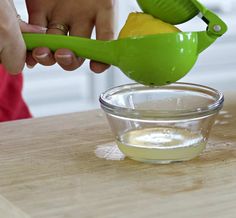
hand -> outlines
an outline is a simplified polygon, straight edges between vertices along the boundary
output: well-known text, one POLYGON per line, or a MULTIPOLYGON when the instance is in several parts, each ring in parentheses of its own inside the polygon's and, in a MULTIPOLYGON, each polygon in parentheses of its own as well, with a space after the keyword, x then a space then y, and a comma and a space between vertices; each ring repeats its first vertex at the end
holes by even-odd
POLYGON ((21 30, 24 32, 39 32, 37 33, 45 32, 45 29, 41 27, 26 24, 26 23, 18 19, 17 16, 16 10, 12 1, 13 0, 1 0, 0 3, 0 63, 3 64, 7 71, 12 74, 16 74, 20 72, 23 68, 25 63, 26 50, 24 42, 22 37, 21 30))
MULTIPOLYGON (((26 0, 26 3, 29 15, 29 23, 46 27, 48 27, 47 33, 52 34, 68 34, 60 29, 52 28, 53 24, 59 24, 67 27, 70 35, 90 38, 93 28, 96 27, 96 38, 102 40, 109 40, 113 38, 113 0, 66 0, 68 1, 60 0, 26 0)), ((37 48, 33 50, 32 55, 27 57, 27 65, 33 66, 38 63, 48 66, 55 64, 56 62, 64 69, 70 71, 74 70, 81 66, 84 61, 81 57, 76 57, 73 52, 67 49, 58 49, 54 54, 47 48, 37 48)), ((92 61, 90 63, 90 69, 97 73, 102 72, 108 68, 108 65, 92 61)))

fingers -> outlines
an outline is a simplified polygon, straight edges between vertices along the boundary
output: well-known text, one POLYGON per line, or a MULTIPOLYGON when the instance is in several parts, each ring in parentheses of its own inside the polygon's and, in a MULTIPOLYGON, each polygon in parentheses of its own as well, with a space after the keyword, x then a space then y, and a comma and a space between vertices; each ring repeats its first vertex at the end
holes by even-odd
MULTIPOLYGON (((48 51, 47 53, 51 57, 46 57, 47 61, 53 63, 52 61, 56 62, 64 69, 70 71, 76 69, 77 65, 78 65, 77 60, 74 54, 70 50, 61 48, 63 49, 59 49, 51 56, 51 55, 48 51)), ((64 22, 63 21, 59 21, 55 22, 56 21, 51 21, 49 25, 48 24, 48 29, 47 33, 50 34, 65 35, 68 33, 68 29, 66 25, 62 23, 64 22)), ((42 63, 42 61, 40 62, 44 65, 48 64, 46 62, 42 63)))
MULTIPOLYGON (((113 39, 114 35, 114 15, 112 1, 111 4, 106 7, 105 7, 99 11, 99 12, 96 19, 96 38, 99 40, 109 40, 113 39)), ((101 63, 95 61, 91 61, 90 64, 90 68, 96 73, 100 73, 104 71, 109 68, 109 65, 101 63)))
POLYGON ((56 62, 54 56, 54 55, 50 50, 49 48, 43 47, 45 48, 41 47, 43 48, 37 48, 32 51, 32 57, 39 63, 45 66, 51 66, 55 64, 56 62))
MULTIPOLYGON (((84 61, 84 59, 75 56, 75 54, 71 51, 67 49, 60 49, 55 52, 55 58, 57 62, 63 69, 68 71, 72 71, 76 69, 82 65, 84 61)), ((75 36, 85 37, 89 38, 91 35, 91 31, 92 33, 93 26, 92 22, 85 22, 81 23, 77 21, 76 23, 72 23, 70 30, 70 35, 75 36)), ((55 29, 54 32, 55 34, 55 29)))
MULTIPOLYGON (((50 66, 55 64, 56 62, 53 53, 47 48, 37 48, 33 50, 32 53, 28 53, 26 60, 26 62, 29 68, 31 68, 38 63, 39 63, 46 66, 50 66)), ((29 16, 29 22, 33 25, 41 26, 42 27, 46 28, 48 24, 46 17, 46 14, 38 12, 34 12, 36 13, 30 13, 29 16)))
POLYGON ((25 22, 21 20, 20 19, 19 23, 21 31, 21 32, 25 33, 23 32, 36 33, 46 33, 47 28, 45 27, 40 26, 36 25, 28 24, 25 22))
POLYGON ((29 69, 32 69, 37 63, 35 59, 33 57, 31 52, 27 52, 26 59, 26 64, 29 69))
POLYGON ((54 55, 57 62, 63 69, 68 71, 72 71, 76 69, 82 65, 84 61, 82 58, 77 58, 73 52, 67 49, 58 49, 55 53, 55 55, 54 55))
POLYGON ((29 23, 33 25, 37 25, 43 27, 45 27, 46 28, 48 24, 47 19, 46 13, 40 12, 39 11, 35 12, 29 13, 29 23))
MULTIPOLYGON (((90 38, 93 27, 96 26, 96 35, 97 39, 104 40, 109 40, 113 38, 113 6, 112 4, 113 0, 104 0, 100 2, 102 3, 95 6, 93 1, 88 0, 88 3, 81 5, 76 4, 72 5, 68 3, 64 5, 60 4, 60 1, 56 1, 51 4, 49 0, 45 6, 37 7, 33 7, 36 4, 31 4, 31 1, 28 0, 28 8, 32 7, 31 12, 35 13, 29 13, 30 17, 30 23, 41 26, 48 27, 47 33, 50 34, 61 34, 59 35, 67 34, 67 30, 63 27, 68 27, 70 35, 83 37, 90 38), (46 14, 39 14, 40 10, 44 12, 46 7, 46 14)), ((27 63, 31 65, 34 64, 34 60, 41 64, 46 65, 51 65, 56 62, 64 69, 69 71, 74 70, 82 65, 84 60, 79 57, 76 57, 73 52, 67 49, 63 48, 59 49, 53 54, 46 48, 36 48, 33 52, 31 57, 27 55, 27 63)), ((109 65, 104 64, 93 61, 92 60, 90 66, 93 71, 98 73, 102 72, 107 69, 109 65)), ((77 2, 75 1, 71 1, 70 3, 77 2)))

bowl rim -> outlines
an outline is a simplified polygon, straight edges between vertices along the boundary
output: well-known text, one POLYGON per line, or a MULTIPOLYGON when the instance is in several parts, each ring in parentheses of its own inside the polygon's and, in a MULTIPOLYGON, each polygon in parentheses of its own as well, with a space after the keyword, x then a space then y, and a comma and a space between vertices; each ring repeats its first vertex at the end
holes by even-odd
POLYGON ((108 113, 114 115, 128 118, 141 119, 139 118, 146 119, 151 119, 151 120, 160 118, 168 120, 172 118, 179 119, 183 119, 196 118, 206 116, 213 114, 217 112, 223 107, 224 97, 223 93, 213 88, 203 85, 193 83, 181 82, 176 82, 167 85, 161 86, 147 86, 137 83, 132 83, 116 86, 109 89, 101 94, 99 98, 100 103, 103 110, 108 113), (214 97, 212 94, 211 96, 216 98, 215 102, 203 107, 199 107, 195 109, 189 110, 188 109, 175 111, 159 110, 157 114, 157 110, 149 110, 135 109, 114 105, 108 102, 107 97, 115 94, 129 88, 132 92, 133 91, 138 88, 142 88, 147 90, 156 89, 160 90, 165 88, 170 87, 171 89, 175 89, 179 86, 179 90, 190 90, 198 92, 202 89, 202 93, 208 94, 210 97, 210 93, 214 93, 214 97), (209 92, 203 92, 204 90, 209 92))

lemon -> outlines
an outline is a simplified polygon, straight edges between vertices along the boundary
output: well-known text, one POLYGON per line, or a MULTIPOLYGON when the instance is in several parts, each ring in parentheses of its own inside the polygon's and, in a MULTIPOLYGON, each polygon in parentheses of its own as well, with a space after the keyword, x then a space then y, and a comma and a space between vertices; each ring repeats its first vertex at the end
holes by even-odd
POLYGON ((123 38, 139 36, 149 35, 165 33, 169 33, 180 32, 180 30, 176 27, 168 23, 166 23, 148 14, 142 13, 136 13, 132 12, 134 13, 130 13, 125 24, 121 30, 119 34, 118 38, 123 38))

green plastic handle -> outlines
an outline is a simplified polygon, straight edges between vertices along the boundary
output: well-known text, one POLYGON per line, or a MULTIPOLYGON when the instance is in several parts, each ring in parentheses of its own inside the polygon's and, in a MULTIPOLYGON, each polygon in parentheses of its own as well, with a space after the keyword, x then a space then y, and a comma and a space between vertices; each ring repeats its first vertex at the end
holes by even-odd
POLYGON ((48 47, 50 50, 55 51, 60 48, 64 48, 69 49, 74 52, 77 56, 90 59, 104 63, 108 64, 117 65, 117 58, 115 46, 115 41, 106 41, 96 40, 79 37, 67 36, 61 35, 39 34, 28 33, 24 33, 23 36, 27 49, 27 50, 31 51, 35 48, 40 47, 48 47))

